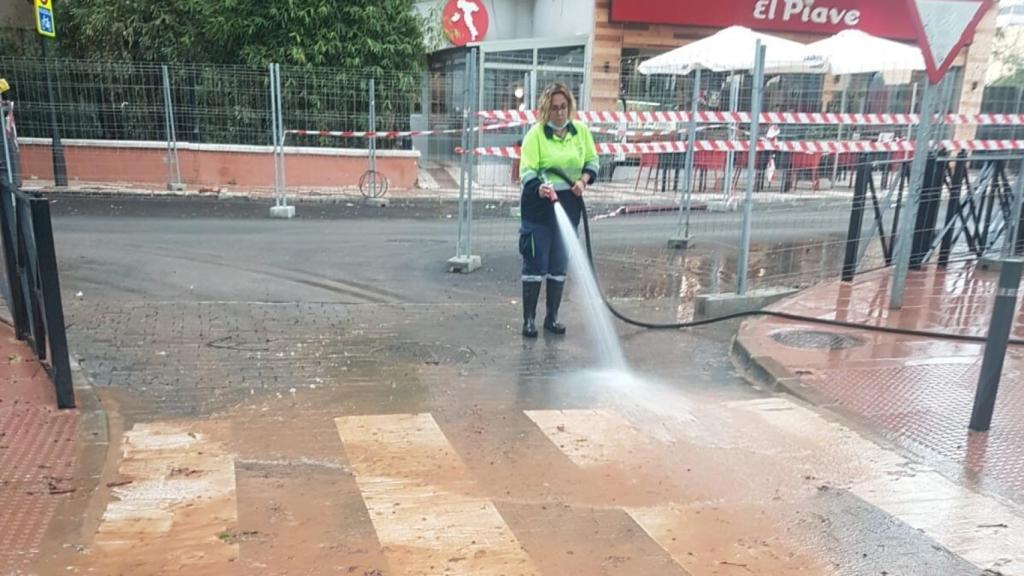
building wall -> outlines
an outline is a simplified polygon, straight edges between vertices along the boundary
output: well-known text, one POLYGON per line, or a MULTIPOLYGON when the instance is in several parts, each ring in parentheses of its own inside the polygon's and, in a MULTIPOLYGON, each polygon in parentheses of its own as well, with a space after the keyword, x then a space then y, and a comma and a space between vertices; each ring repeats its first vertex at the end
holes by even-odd
POLYGON ((590 35, 594 28, 594 21, 595 5, 594 0, 535 0, 533 11, 533 37, 562 37, 576 35, 590 35))
POLYGON ((595 20, 592 59, 590 102, 592 110, 615 110, 619 90, 622 51, 624 34, 623 26, 611 24, 609 20, 610 0, 596 0, 594 15, 595 20))
POLYGON ((537 35, 534 29, 534 11, 533 0, 482 0, 490 19, 490 30, 483 40, 488 41, 509 40, 533 37, 537 35))
MULTIPOLYGON (((996 29, 996 22, 999 6, 996 2, 979 24, 973 43, 959 56, 959 60, 965 64, 963 87, 960 95, 959 112, 964 113, 980 113, 985 83, 985 77, 991 60, 995 41, 996 29)), ((954 132, 954 137, 960 139, 973 139, 977 130, 977 126, 958 126, 954 132)))

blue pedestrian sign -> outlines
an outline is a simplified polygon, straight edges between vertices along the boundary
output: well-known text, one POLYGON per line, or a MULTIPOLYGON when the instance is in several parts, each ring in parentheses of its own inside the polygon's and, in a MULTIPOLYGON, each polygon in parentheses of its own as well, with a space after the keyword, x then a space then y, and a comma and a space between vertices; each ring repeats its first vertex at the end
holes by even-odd
POLYGON ((34 0, 37 28, 38 33, 49 38, 56 38, 56 33, 52 3, 52 0, 34 0))

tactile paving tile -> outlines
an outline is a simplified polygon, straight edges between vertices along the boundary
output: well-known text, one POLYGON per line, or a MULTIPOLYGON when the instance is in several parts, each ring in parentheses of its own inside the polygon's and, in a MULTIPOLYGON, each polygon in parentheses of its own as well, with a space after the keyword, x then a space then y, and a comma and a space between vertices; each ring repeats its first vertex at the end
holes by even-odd
POLYGON ((1024 493, 1024 385, 1008 377, 1001 381, 992 427, 983 444, 970 442, 968 430, 980 368, 977 363, 935 363, 919 366, 906 366, 817 371, 803 379, 804 383, 820 392, 837 406, 861 415, 879 426, 885 434, 894 440, 913 443, 947 459, 964 463, 966 469, 981 473, 1017 493, 1024 493))
POLYGON ((35 559, 50 521, 57 506, 75 487, 73 477, 77 431, 79 415, 75 410, 65 411, 35 406, 0 408, 0 500, 3 504, 0 508, 0 570, 27 566, 35 559))
MULTIPOLYGON (((947 340, 914 338, 870 331, 849 331, 866 342, 864 346, 846 351, 788 350, 769 339, 775 332, 794 329, 794 324, 765 318, 742 328, 740 338, 758 354, 770 355, 825 402, 862 417, 890 438, 953 463, 965 473, 996 482, 1016 494, 1024 494, 1024 347, 1010 347, 1006 356, 991 430, 985 435, 971 435, 968 430, 984 347, 977 344, 953 343, 947 340)), ((970 335, 987 335, 998 273, 976 270, 972 265, 960 264, 945 270, 933 267, 909 274, 902 311, 889 310, 889 270, 863 275, 850 284, 836 282, 823 284, 802 292, 799 298, 782 302, 776 309, 792 313, 898 327, 970 335)), ((1013 330, 1015 337, 1024 337, 1024 298, 1019 299, 1013 330)))

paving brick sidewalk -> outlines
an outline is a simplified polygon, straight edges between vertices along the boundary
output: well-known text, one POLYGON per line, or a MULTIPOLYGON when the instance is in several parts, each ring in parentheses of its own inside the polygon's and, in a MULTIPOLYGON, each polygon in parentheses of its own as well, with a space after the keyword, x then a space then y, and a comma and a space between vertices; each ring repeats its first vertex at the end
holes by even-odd
POLYGON ((53 385, 28 346, 16 339, 12 327, 0 321, 0 504, 0 576, 28 573, 28 568, 38 556, 45 532, 59 504, 72 493, 79 420, 79 410, 57 410, 53 385))
MULTIPOLYGON (((969 485, 994 489, 1017 500, 1024 500, 1024 347, 1011 347, 1006 357, 992 428, 987 434, 969 433, 968 428, 984 345, 940 339, 929 340, 868 331, 837 329, 827 326, 765 317, 746 322, 739 331, 733 352, 773 381, 814 402, 858 417, 888 438, 928 458, 969 485), (804 330, 827 333, 816 337, 793 333, 804 330), (839 340, 835 336, 853 336, 855 340, 839 340)), ((858 323, 981 336, 986 334, 999 273, 977 269, 973 264, 960 264, 945 270, 940 268, 912 271, 907 283, 904 309, 889 311, 890 270, 865 274, 852 283, 828 282, 777 304, 772 309, 813 317, 845 320, 858 323)), ((1024 338, 1024 313, 1018 308, 1011 337, 1024 338)))

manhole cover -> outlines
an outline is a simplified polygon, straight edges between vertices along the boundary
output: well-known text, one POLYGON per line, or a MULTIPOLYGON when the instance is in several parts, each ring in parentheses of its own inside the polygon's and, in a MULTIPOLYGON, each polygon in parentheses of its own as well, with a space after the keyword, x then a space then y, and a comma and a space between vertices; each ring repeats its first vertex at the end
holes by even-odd
POLYGON ((863 341, 857 337, 824 331, 806 330, 789 330, 772 333, 772 338, 778 343, 788 347, 804 349, 839 350, 851 348, 863 345, 863 341))

